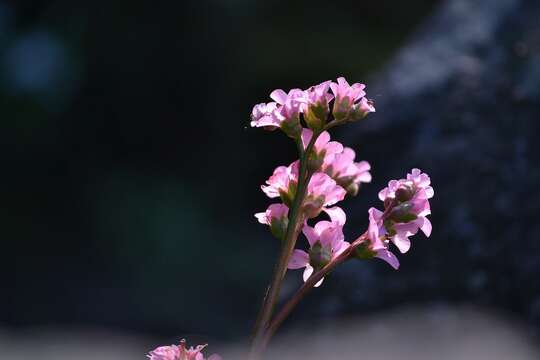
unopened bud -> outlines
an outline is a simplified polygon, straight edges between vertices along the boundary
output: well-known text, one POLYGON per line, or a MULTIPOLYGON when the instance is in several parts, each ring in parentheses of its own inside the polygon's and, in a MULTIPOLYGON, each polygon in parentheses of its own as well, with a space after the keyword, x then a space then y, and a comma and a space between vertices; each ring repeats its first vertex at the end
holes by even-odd
POLYGON ((310 265, 314 267, 315 270, 321 269, 325 266, 330 262, 332 258, 332 254, 331 249, 322 246, 318 240, 311 248, 309 251, 309 257, 310 265))
POLYGON ((328 104, 312 104, 309 105, 305 114, 304 115, 304 119, 309 128, 315 131, 320 131, 324 128, 329 110, 328 108, 328 104))
POLYGON ((288 217, 284 216, 280 218, 275 218, 271 220, 270 227, 271 233, 277 238, 283 241, 285 238, 288 226, 288 217))
POLYGON ((304 201, 303 211, 306 216, 306 218, 313 218, 319 215, 324 204, 324 197, 320 196, 315 198, 309 197, 304 201))
POLYGON ((395 198, 400 202, 405 202, 411 199, 415 194, 415 190, 413 186, 409 185, 403 185, 395 191, 395 198))
POLYGON ((400 223, 406 223, 416 219, 417 215, 412 212, 413 204, 406 202, 398 205, 394 207, 390 213, 389 218, 394 221, 400 223))

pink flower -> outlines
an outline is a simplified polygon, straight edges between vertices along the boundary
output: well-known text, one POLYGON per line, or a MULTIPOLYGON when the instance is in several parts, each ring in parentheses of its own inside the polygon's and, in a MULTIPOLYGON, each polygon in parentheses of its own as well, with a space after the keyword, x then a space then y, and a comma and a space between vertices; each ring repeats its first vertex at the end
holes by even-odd
POLYGON ((255 215, 259 222, 270 226, 270 229, 273 235, 280 239, 284 239, 287 230, 288 224, 288 214, 289 210, 287 206, 283 204, 271 204, 265 212, 257 213, 255 215))
POLYGON ((163 346, 159 347, 152 351, 147 355, 148 358, 152 360, 178 360, 180 357, 180 350, 178 346, 174 345, 169 345, 171 346, 163 346))
POLYGON ((369 243, 367 248, 363 249, 366 253, 364 256, 371 257, 376 257, 385 261, 395 269, 399 269, 399 261, 395 255, 390 251, 388 249, 388 241, 386 238, 387 233, 383 223, 382 212, 373 207, 368 210, 369 218, 368 235, 369 243))
MULTIPOLYGON (((292 255, 288 265, 288 269, 296 269, 305 268, 303 275, 304 281, 307 281, 314 271, 321 269, 338 256, 350 246, 349 242, 344 241, 343 228, 345 221, 345 213, 339 208, 336 207, 326 210, 332 221, 320 221, 313 227, 304 224, 303 232, 309 242, 310 248, 308 252, 296 249, 292 255)), ((321 279, 314 287, 320 286, 324 279, 321 279)))
POLYGON ((376 112, 376 110, 373 104, 373 101, 369 100, 365 97, 360 100, 360 102, 356 105, 358 108, 358 110, 365 114, 373 112, 376 112))
POLYGON ((266 181, 266 185, 262 185, 261 188, 266 195, 271 198, 281 197, 282 201, 289 206, 291 205, 295 195, 298 181, 299 167, 299 162, 297 161, 287 167, 283 166, 280 166, 275 169, 272 176, 266 181))
POLYGON ((337 78, 337 83, 331 83, 330 87, 335 97, 333 108, 333 114, 335 119, 339 121, 347 119, 348 116, 352 109, 354 104, 361 100, 366 94, 364 90, 366 85, 358 83, 351 85, 342 77, 337 78))
POLYGON ((379 192, 379 197, 385 204, 385 208, 392 207, 385 225, 391 241, 395 244, 402 253, 408 252, 411 245, 409 237, 416 234, 420 228, 428 238, 432 230, 432 224, 426 216, 431 214, 429 199, 433 197, 434 193, 433 189, 430 185, 430 180, 429 176, 418 169, 413 169, 406 179, 393 180, 388 183, 388 186, 379 192))
POLYGON ((292 89, 287 93, 281 89, 277 89, 272 92, 270 96, 276 103, 280 105, 276 113, 281 121, 285 121, 292 118, 297 118, 301 110, 301 106, 305 101, 305 93, 300 89, 292 89))
POLYGON ((411 173, 407 175, 407 179, 391 180, 386 188, 379 192, 379 198, 384 201, 385 211, 380 211, 374 208, 369 208, 369 217, 368 240, 365 245, 359 247, 356 253, 357 257, 362 258, 378 257, 384 260, 397 270, 399 266, 399 261, 388 249, 390 243, 394 244, 402 254, 409 250, 411 245, 409 237, 416 234, 420 228, 428 238, 431 233, 431 223, 426 216, 430 214, 430 207, 428 199, 432 197, 434 193, 430 183, 429 176, 414 168, 411 173))
POLYGON ((321 130, 325 126, 329 110, 329 102, 335 97, 328 93, 331 81, 326 81, 318 85, 310 87, 309 89, 305 91, 305 103, 303 107, 304 118, 309 127, 313 129, 321 130))
POLYGON ((344 199, 347 192, 330 177, 324 173, 318 172, 313 174, 308 185, 307 195, 304 201, 304 211, 308 218, 316 217, 324 207, 330 206, 344 199))
POLYGON ((181 340, 179 346, 174 345, 158 347, 158 348, 150 352, 147 356, 150 360, 223 360, 220 356, 216 354, 212 355, 206 359, 202 353, 202 350, 208 345, 199 345, 193 349, 193 347, 187 348, 185 340, 181 340))
POLYGON ((296 138, 300 135, 302 128, 300 123, 299 114, 301 111, 301 107, 305 102, 305 93, 299 89, 293 89, 286 93, 282 89, 277 89, 272 92, 270 96, 275 102, 258 104, 253 108, 251 118, 251 127, 263 127, 269 130, 273 130, 279 127, 290 137, 296 138))
POLYGON ((323 171, 333 178, 341 186, 346 189, 348 193, 354 196, 358 193, 360 183, 370 183, 372 178, 369 170, 371 169, 370 164, 366 161, 354 162, 356 153, 350 148, 344 148, 342 152, 334 154, 326 158, 323 167, 323 171))
MULTIPOLYGON (((340 186, 329 176, 321 172, 315 172, 312 176, 308 185, 307 193, 304 202, 304 208, 306 215, 310 218, 317 216, 323 207, 330 206, 344 199, 346 191, 340 186)), ((296 161, 287 167, 283 166, 276 168, 272 176, 266 182, 267 185, 262 185, 261 188, 266 195, 271 198, 281 197, 285 205, 291 206, 297 190, 299 168, 299 162, 296 161)))
POLYGON ((269 103, 262 103, 255 105, 252 111, 251 118, 251 127, 263 127, 268 130, 275 130, 279 125, 279 121, 273 116, 273 112, 277 109, 277 105, 274 101, 269 103))
MULTIPOLYGON (((330 141, 330 135, 327 131, 323 131, 316 139, 312 149, 318 157, 322 157, 329 156, 339 153, 343 151, 343 146, 341 143, 334 141, 330 141)), ((303 128, 301 138, 304 149, 305 150, 310 142, 313 135, 313 130, 303 128)))
MULTIPOLYGON (((343 146, 341 143, 334 141, 330 141, 330 135, 327 131, 323 131, 317 138, 314 143, 312 149, 312 154, 309 159, 309 163, 310 169, 315 170, 313 171, 319 170, 325 161, 325 159, 343 151, 343 146)), ((309 129, 303 129, 302 131, 301 138, 304 150, 307 148, 310 142, 313 135, 313 131, 309 129)))
MULTIPOLYGON (((344 148, 339 142, 331 141, 328 132, 324 131, 319 136, 315 142, 313 148, 314 155, 310 157, 312 169, 320 170, 330 176, 342 187, 353 196, 357 194, 360 183, 367 183, 371 182, 370 165, 367 161, 354 162, 355 158, 355 152, 350 148, 344 148)), ((302 142, 305 149, 310 142, 313 132, 309 129, 304 129, 302 133, 302 142)))

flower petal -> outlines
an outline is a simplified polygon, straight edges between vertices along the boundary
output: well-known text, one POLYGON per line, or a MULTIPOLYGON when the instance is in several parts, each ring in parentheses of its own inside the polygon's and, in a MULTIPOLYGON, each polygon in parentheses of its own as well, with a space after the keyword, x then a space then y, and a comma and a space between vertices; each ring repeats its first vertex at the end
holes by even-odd
POLYGON ((289 261, 288 266, 289 269, 299 269, 304 267, 309 266, 309 255, 305 251, 296 249, 293 253, 289 261))
POLYGON ((346 221, 346 214, 340 207, 336 206, 335 207, 329 208, 323 208, 322 210, 328 214, 332 222, 334 222, 340 225, 344 225, 346 221))
POLYGON ((287 99, 288 98, 287 94, 284 90, 280 89, 275 89, 270 95, 270 97, 276 102, 281 105, 283 105, 287 99))
POLYGON ((386 262, 396 270, 400 269, 399 268, 399 261, 395 255, 391 252, 385 249, 380 249, 375 256, 376 257, 385 261, 386 262))
POLYGON ((420 217, 422 218, 416 219, 422 221, 420 228, 425 235, 426 237, 430 237, 432 230, 432 225, 429 219, 425 217, 420 217))

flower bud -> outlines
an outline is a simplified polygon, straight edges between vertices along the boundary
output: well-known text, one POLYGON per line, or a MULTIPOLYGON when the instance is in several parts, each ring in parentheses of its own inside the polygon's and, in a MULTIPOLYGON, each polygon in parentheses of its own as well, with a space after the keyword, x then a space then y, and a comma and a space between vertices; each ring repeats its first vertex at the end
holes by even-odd
POLYGON ((354 252, 353 255, 354 258, 362 260, 372 259, 376 255, 376 251, 373 250, 371 244, 368 242, 363 242, 363 243, 356 247, 354 252))
POLYGON ((280 189, 279 192, 280 197, 284 204, 288 206, 289 207, 291 207, 293 202, 296 195, 297 187, 297 182, 291 180, 288 185, 288 187, 286 190, 280 189))
POLYGON ((332 249, 322 246, 320 241, 318 241, 309 249, 309 262, 312 267, 316 270, 321 269, 329 263, 332 259, 332 249))
POLYGON ((353 105, 350 114, 349 118, 347 120, 351 122, 353 122, 358 121, 363 119, 370 113, 375 111, 372 100, 369 100, 364 97, 362 99, 361 97, 360 102, 359 102, 353 105))
POLYGON ((273 218, 270 223, 270 230, 273 235, 277 238, 283 241, 285 238, 288 226, 288 219, 287 217, 283 217, 281 218, 273 218))
POLYGON ((336 98, 334 103, 333 110, 333 115, 336 121, 340 122, 346 120, 348 116, 351 109, 351 106, 350 99, 347 97, 343 98, 336 98))
POLYGON ((312 197, 314 196, 309 196, 305 199, 304 203, 303 210, 307 218, 313 218, 319 215, 325 203, 325 198, 322 196, 312 197))
POLYGON ((396 190, 395 194, 395 198, 400 202, 404 202, 410 200, 415 195, 416 191, 416 189, 411 185, 407 184, 403 184, 396 190))
POLYGON ((308 105, 305 115, 304 113, 304 119, 309 128, 315 131, 320 131, 324 128, 328 111, 328 106, 325 107, 318 104, 308 105))
POLYGON ((391 211, 388 218, 395 222, 402 223, 406 223, 416 219, 417 215, 412 212, 413 205, 408 202, 404 202, 394 207, 391 211))
POLYGON ((296 139, 300 137, 302 132, 302 128, 298 115, 296 114, 297 115, 290 118, 285 119, 281 124, 281 128, 284 133, 291 138, 296 139))
POLYGON ((260 223, 264 224, 269 225, 271 233, 280 240, 284 240, 285 236, 288 226, 288 214, 289 210, 288 207, 283 204, 271 204, 265 212, 254 214, 260 223))
POLYGON ((320 170, 323 164, 325 158, 326 152, 327 151, 323 150, 319 152, 311 151, 308 157, 308 170, 313 173, 320 170))

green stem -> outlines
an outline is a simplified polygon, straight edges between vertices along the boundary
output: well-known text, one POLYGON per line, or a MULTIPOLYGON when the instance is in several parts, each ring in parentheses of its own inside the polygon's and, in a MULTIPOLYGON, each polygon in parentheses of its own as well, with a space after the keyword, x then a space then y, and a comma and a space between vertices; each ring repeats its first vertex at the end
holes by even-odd
POLYGON ((353 242, 350 247, 323 268, 312 275, 297 291, 290 300, 286 302, 282 309, 278 313, 269 325, 267 330, 261 343, 261 350, 264 351, 275 332, 296 306, 309 291, 323 278, 336 268, 336 267, 350 258, 358 246, 359 246, 367 239, 367 232, 366 232, 353 242))
MULTIPOLYGON (((368 238, 368 230, 362 234, 362 235, 352 242, 350 246, 346 250, 320 270, 314 273, 297 291, 290 300, 287 301, 270 323, 261 343, 261 349, 264 351, 275 332, 296 306, 303 298, 318 282, 332 271, 339 265, 352 257, 357 248, 365 242, 368 238)), ((388 205, 382 215, 382 219, 385 219, 396 204, 395 198, 388 205)))
POLYGON ((306 194, 311 174, 307 169, 309 155, 319 134, 320 133, 314 133, 308 145, 304 151, 301 139, 297 139, 297 144, 299 148, 300 158, 300 166, 297 189, 289 214, 289 223, 280 256, 274 270, 273 277, 268 293, 264 302, 254 330, 254 334, 249 359, 254 360, 260 359, 263 350, 261 347, 265 332, 279 295, 284 276, 286 272, 288 263, 295 246, 297 238, 299 234, 300 226, 303 221, 301 211, 301 207, 306 194))

